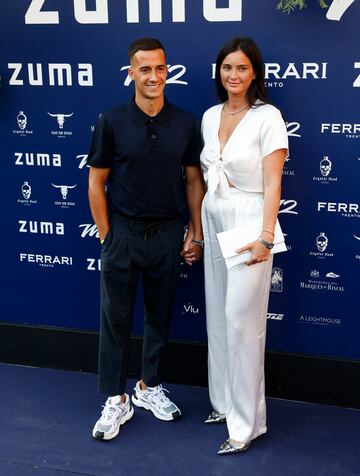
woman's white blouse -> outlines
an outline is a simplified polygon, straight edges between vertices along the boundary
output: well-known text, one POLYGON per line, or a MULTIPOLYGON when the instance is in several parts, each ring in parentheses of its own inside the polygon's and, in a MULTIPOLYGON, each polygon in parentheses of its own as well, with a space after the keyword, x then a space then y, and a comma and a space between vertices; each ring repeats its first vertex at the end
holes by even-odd
POLYGON ((236 127, 220 155, 219 127, 223 103, 212 107, 204 113, 201 127, 204 146, 200 158, 205 180, 209 193, 218 192, 224 199, 229 196, 229 182, 237 188, 249 192, 264 192, 263 158, 279 149, 288 149, 288 139, 286 126, 279 110, 272 105, 266 104, 251 108, 236 127))

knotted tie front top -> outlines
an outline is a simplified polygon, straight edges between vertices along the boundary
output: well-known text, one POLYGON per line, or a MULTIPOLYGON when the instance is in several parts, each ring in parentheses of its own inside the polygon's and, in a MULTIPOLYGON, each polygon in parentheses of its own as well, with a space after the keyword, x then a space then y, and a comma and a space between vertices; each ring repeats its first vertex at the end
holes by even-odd
POLYGON ((276 150, 281 149, 288 149, 288 139, 286 126, 279 110, 270 104, 258 104, 249 110, 234 130, 220 154, 219 129, 222 109, 225 104, 219 104, 212 107, 204 113, 202 121, 202 134, 204 145, 200 156, 201 164, 209 193, 217 193, 224 198, 229 197, 229 182, 238 189, 249 192, 263 193, 264 189, 263 158, 276 150))

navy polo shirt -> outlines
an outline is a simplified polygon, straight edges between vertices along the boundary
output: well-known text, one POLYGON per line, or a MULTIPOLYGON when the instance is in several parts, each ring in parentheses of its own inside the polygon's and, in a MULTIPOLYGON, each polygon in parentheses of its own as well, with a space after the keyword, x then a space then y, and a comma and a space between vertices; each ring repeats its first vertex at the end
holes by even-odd
POLYGON ((133 97, 130 101, 102 115, 95 128, 87 161, 88 165, 98 168, 111 168, 108 183, 108 205, 110 210, 130 219, 148 220, 174 218, 178 216, 185 207, 185 190, 183 176, 183 166, 199 166, 199 159, 201 144, 199 125, 194 115, 166 102, 160 112, 154 117, 147 116, 136 104, 133 97))

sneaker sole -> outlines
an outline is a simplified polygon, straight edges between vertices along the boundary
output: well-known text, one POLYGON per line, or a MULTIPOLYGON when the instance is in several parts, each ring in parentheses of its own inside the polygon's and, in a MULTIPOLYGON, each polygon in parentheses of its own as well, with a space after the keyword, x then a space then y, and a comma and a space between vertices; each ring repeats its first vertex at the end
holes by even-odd
POLYGON ((143 408, 152 412, 155 417, 163 421, 172 421, 176 420, 180 418, 181 414, 180 410, 178 410, 168 416, 165 416, 160 414, 153 408, 147 403, 137 398, 136 394, 133 394, 131 398, 133 404, 139 408, 143 408))
POLYGON ((95 427, 92 434, 94 438, 100 441, 106 441, 110 440, 114 438, 119 435, 120 427, 123 425, 132 418, 134 414, 134 410, 132 406, 130 410, 123 418, 121 418, 118 426, 115 432, 110 434, 108 434, 104 432, 99 431, 95 431, 95 427))

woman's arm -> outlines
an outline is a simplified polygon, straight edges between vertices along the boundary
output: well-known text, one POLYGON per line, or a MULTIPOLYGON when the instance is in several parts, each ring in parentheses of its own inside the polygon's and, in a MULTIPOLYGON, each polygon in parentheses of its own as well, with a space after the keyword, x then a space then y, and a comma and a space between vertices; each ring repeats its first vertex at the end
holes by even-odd
MULTIPOLYGON (((277 149, 263 159, 264 175, 264 210, 262 231, 260 237, 268 242, 273 242, 274 236, 274 231, 280 204, 281 189, 282 171, 287 153, 287 149, 277 149)), ((255 264, 269 259, 270 249, 266 248, 262 243, 257 240, 237 250, 238 254, 249 249, 252 253, 250 259, 245 263, 249 265, 255 264)))

